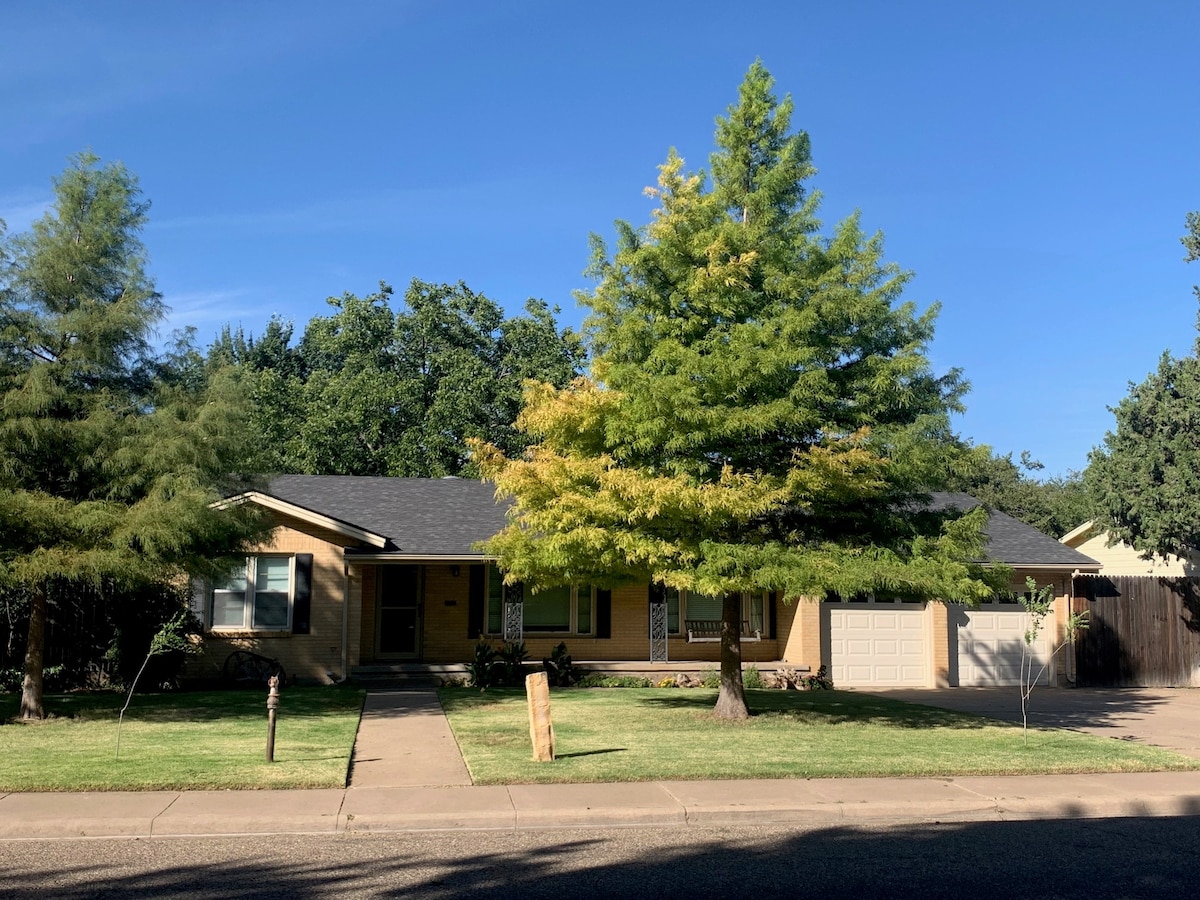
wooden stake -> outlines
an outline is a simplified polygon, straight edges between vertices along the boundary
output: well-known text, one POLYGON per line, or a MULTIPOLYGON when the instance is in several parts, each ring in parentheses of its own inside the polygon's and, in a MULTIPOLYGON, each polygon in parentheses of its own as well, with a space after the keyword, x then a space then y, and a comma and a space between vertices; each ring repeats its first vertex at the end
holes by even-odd
POLYGON ((554 760, 554 737, 551 716, 548 677, 546 672, 537 672, 526 677, 526 687, 529 710, 530 734, 533 747, 533 760, 541 762, 554 760))

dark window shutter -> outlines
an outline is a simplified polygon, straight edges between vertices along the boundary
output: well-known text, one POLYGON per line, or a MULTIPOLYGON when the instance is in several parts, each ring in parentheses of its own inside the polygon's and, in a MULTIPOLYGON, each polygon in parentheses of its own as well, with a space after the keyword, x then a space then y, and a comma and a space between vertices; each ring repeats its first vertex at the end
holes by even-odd
POLYGON ((767 599, 768 607, 768 639, 775 639, 777 636, 777 606, 778 596, 777 592, 770 592, 767 599))
POLYGON ((652 582, 649 586, 649 601, 651 604, 658 603, 666 603, 666 586, 660 582, 652 582))
POLYGON ((612 598, 611 590, 597 589, 595 616, 596 637, 606 639, 611 638, 612 598))
POLYGON ((478 639, 484 631, 486 569, 484 565, 470 565, 469 571, 468 615, 467 628, 467 638, 473 640, 478 639))
POLYGON ((293 623, 292 632, 296 634, 310 634, 311 590, 313 554, 297 554, 295 558, 295 583, 293 597, 293 605, 292 618, 293 623))

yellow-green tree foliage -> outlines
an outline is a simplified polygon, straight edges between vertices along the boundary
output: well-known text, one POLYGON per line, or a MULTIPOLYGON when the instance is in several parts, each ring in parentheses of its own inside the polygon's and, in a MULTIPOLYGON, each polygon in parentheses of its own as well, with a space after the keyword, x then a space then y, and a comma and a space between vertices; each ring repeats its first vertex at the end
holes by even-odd
POLYGON ((690 171, 672 150, 650 195, 658 204, 647 227, 619 223, 615 253, 593 237, 595 289, 579 298, 591 309, 586 325, 592 352, 591 374, 564 389, 530 385, 519 424, 535 441, 525 456, 511 458, 486 445, 478 448, 482 469, 515 504, 510 525, 489 544, 511 579, 546 585, 644 579, 711 594, 767 590, 788 598, 869 591, 913 597, 969 599, 990 594, 989 574, 980 566, 982 510, 951 522, 922 511, 923 492, 946 469, 945 453, 952 452, 948 419, 965 389, 957 371, 935 375, 926 356, 936 313, 899 300, 909 275, 883 259, 883 237, 864 235, 855 214, 823 237, 816 215, 819 197, 804 188, 813 170, 806 133, 790 133, 791 99, 776 100, 769 72, 756 62, 742 83, 738 100, 718 122, 710 175, 690 171))

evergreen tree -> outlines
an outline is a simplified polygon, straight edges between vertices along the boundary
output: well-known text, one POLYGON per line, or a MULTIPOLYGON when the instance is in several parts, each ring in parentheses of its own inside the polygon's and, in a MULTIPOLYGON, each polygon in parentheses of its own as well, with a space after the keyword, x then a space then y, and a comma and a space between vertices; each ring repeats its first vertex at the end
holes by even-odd
POLYGON ((593 237, 596 290, 580 298, 592 310, 586 322, 593 352, 591 374, 560 390, 546 384, 529 389, 519 425, 536 441, 523 457, 477 444, 482 471, 516 501, 511 524, 488 545, 510 578, 542 586, 641 580, 724 597, 718 717, 747 716, 740 666, 740 591, 779 591, 786 599, 873 591, 911 597, 966 600, 991 594, 999 574, 980 568, 982 509, 952 522, 922 512, 923 491, 947 466, 949 410, 957 409, 964 387, 957 372, 936 376, 925 355, 937 309, 918 315, 912 303, 896 303, 909 276, 883 260, 882 236, 864 236, 854 215, 822 238, 816 216, 818 197, 804 188, 813 171, 806 134, 790 132, 791 99, 777 100, 769 73, 756 61, 741 86, 738 101, 718 123, 711 183, 671 152, 651 193, 659 205, 645 229, 619 222, 615 254, 593 237))
POLYGON ((228 372, 199 381, 150 356, 148 340, 164 308, 145 267, 145 252, 139 236, 148 212, 135 179, 120 163, 100 166, 97 157, 82 153, 56 181, 53 211, 7 243, 0 299, 0 584, 27 586, 31 602, 21 706, 21 717, 41 717, 44 642, 48 583, 65 580, 124 586, 158 583, 185 570, 210 568, 256 532, 249 513, 222 513, 210 507, 237 466, 246 424, 236 385, 228 372))

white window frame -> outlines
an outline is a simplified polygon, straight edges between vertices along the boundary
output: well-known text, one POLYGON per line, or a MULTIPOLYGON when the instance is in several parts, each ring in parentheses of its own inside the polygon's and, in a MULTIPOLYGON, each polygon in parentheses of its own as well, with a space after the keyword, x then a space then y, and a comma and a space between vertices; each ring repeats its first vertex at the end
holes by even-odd
MULTIPOLYGON (((764 633, 766 630, 768 613, 767 602, 768 592, 739 592, 741 603, 741 611, 742 621, 749 622, 753 621, 751 614, 753 600, 757 599, 759 603, 764 633)), ((681 608, 680 619, 692 618, 688 613, 687 609, 688 591, 680 590, 681 608)), ((720 621, 716 619, 710 621, 720 621)))
POLYGON ((251 632, 274 633, 290 632, 292 628, 296 583, 296 562, 294 554, 274 553, 266 553, 248 556, 245 563, 246 569, 246 586, 243 604, 243 620, 241 625, 215 625, 215 598, 219 588, 215 583, 209 585, 207 593, 207 611, 210 631, 214 633, 233 632, 251 632), (257 589, 259 559, 287 559, 288 565, 287 613, 286 623, 276 626, 254 625, 255 600, 258 594, 264 592, 257 589))
MULTIPOLYGON (((582 586, 573 585, 570 589, 570 610, 568 631, 530 630, 526 624, 523 631, 523 636, 530 637, 569 635, 583 637, 595 637, 597 628, 597 604, 598 588, 593 585, 589 586, 591 605, 591 620, 589 632, 580 632, 578 628, 579 597, 582 586)), ((488 565, 487 570, 487 581, 484 594, 486 603, 485 616, 488 635, 497 636, 503 632, 490 630, 492 616, 491 604, 495 583, 502 583, 503 576, 494 565, 488 565)), ((527 584, 524 588, 524 602, 528 603, 534 597, 527 584)), ((501 608, 500 623, 503 628, 503 593, 501 588, 500 598, 501 608)))

